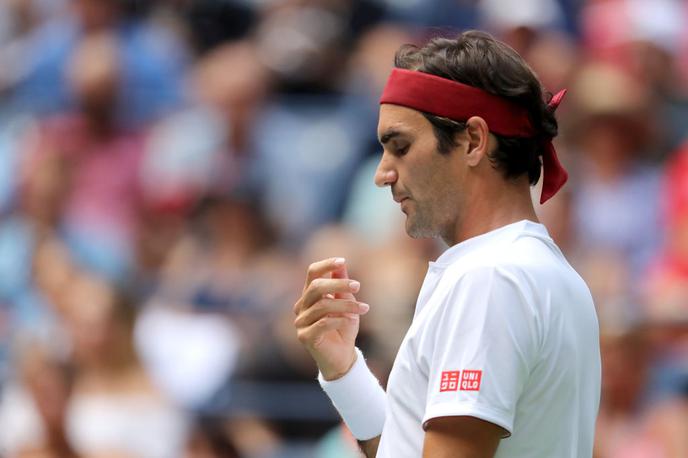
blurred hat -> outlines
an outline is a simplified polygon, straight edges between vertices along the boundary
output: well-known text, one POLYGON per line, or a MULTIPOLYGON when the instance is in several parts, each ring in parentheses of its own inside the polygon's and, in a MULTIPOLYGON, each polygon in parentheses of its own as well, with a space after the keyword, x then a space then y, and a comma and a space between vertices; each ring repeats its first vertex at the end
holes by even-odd
POLYGON ((640 113, 647 107, 649 100, 649 93, 647 87, 643 85, 613 65, 602 63, 592 63, 587 65, 577 74, 570 92, 571 99, 583 116, 608 115, 632 115, 640 113))

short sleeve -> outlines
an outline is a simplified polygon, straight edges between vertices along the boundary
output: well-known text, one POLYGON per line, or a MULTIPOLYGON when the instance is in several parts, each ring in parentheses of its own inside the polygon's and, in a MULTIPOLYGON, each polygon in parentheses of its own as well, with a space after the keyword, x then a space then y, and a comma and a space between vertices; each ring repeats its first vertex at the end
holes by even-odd
POLYGON ((422 351, 428 358, 428 390, 423 425, 432 418, 447 416, 471 416, 496 424, 512 434, 517 404, 535 361, 539 342, 537 320, 532 293, 527 291, 525 278, 519 271, 500 267, 480 267, 463 274, 449 289, 429 318, 422 351))

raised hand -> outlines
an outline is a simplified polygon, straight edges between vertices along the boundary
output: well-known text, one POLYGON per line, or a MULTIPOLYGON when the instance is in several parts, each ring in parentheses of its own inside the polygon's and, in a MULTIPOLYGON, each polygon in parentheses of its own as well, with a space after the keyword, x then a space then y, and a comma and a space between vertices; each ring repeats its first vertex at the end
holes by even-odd
POLYGON ((331 258, 311 264, 308 269, 307 276, 302 295, 294 305, 293 309, 296 316, 294 323, 297 331, 297 337, 314 359, 325 380, 333 380, 341 377, 347 373, 354 363, 356 356, 354 349, 355 339, 359 330, 360 315, 367 313, 369 306, 356 300, 354 294, 360 290, 359 282, 349 279, 344 258, 331 258))

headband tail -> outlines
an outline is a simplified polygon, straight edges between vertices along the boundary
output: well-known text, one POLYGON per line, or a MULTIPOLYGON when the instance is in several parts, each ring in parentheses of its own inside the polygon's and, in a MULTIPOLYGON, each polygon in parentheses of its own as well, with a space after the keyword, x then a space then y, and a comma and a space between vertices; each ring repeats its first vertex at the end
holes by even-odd
POLYGON ((543 204, 557 193, 561 189, 568 179, 568 174, 560 162, 557 156, 556 151, 551 141, 548 141, 545 146, 545 150, 543 156, 543 184, 541 194, 540 203, 543 204))
MULTIPOLYGON (((559 160, 555 149, 551 140, 546 143, 543 158, 543 185, 541 194, 540 203, 543 204, 557 193, 566 182, 568 178, 568 174, 565 169, 561 164, 559 160)), ((547 105, 554 112, 562 101, 568 90, 564 89, 554 95, 547 105)))
POLYGON ((551 100, 549 102, 547 106, 553 110, 551 111, 555 111, 560 104, 567 92, 567 90, 563 89, 553 96, 551 100))

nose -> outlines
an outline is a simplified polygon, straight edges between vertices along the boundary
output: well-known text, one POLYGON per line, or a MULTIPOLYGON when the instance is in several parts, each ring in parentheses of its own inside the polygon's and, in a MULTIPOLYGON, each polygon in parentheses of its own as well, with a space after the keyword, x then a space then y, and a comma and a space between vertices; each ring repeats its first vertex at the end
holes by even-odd
POLYGON ((376 170, 374 179, 375 183, 378 187, 390 186, 396 182, 398 178, 397 172, 390 166, 389 161, 386 161, 384 156, 383 156, 376 170))

